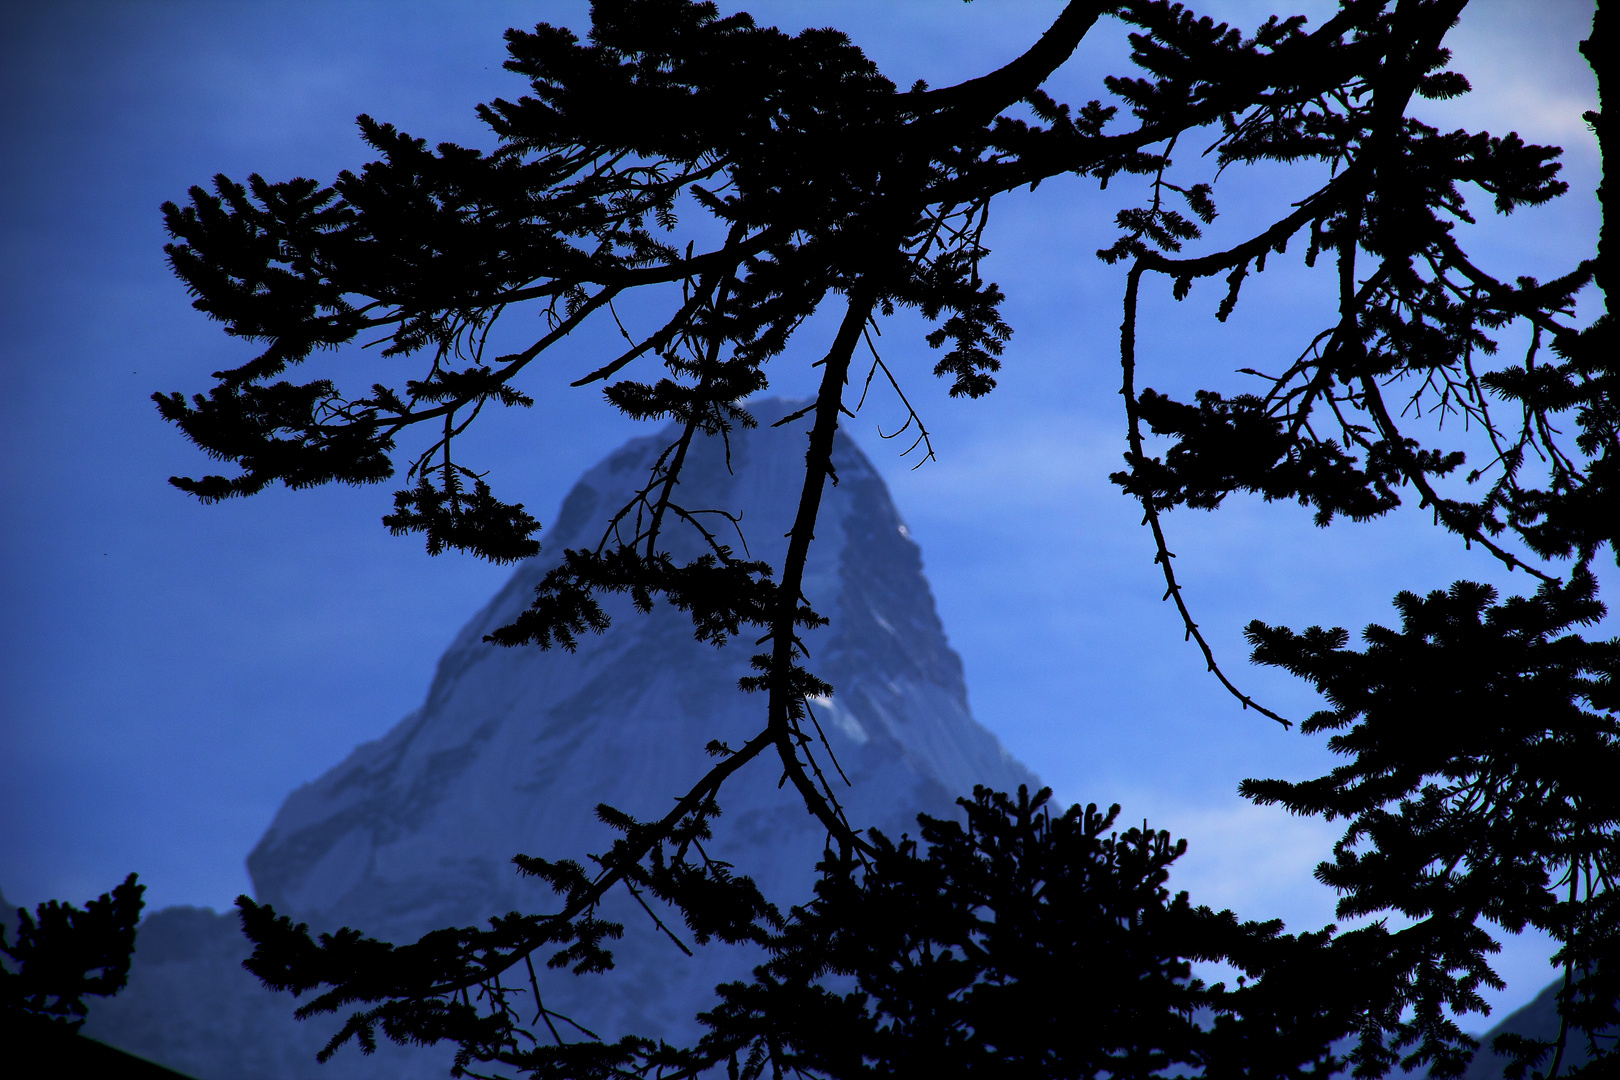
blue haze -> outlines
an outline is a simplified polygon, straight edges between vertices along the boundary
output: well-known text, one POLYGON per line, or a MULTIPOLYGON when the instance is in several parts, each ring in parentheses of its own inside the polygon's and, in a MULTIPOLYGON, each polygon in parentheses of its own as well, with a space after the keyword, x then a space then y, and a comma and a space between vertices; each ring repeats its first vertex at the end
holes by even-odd
MULTIPOLYGON (((392 538, 378 524, 391 488, 270 493, 247 502, 199 508, 166 486, 165 477, 208 468, 152 411, 151 391, 192 390, 247 353, 194 311, 162 262, 159 205, 214 174, 322 177, 366 161, 351 120, 364 111, 428 138, 485 143, 471 105, 522 86, 500 69, 502 28, 546 19, 582 28, 582 4, 12 2, 0 8, 0 410, 0 636, 0 884, 14 903, 93 896, 136 869, 152 903, 226 907, 248 884, 242 861, 286 795, 419 706, 439 653, 509 573, 392 538)), ((932 378, 916 320, 897 319, 880 342, 932 429, 940 460, 915 470, 878 436, 899 422, 898 404, 877 391, 851 430, 884 475, 918 544, 978 717, 1067 800, 1112 802, 1192 840, 1181 882, 1201 901, 1310 926, 1330 920, 1332 899, 1308 877, 1333 831, 1241 804, 1232 791, 1245 775, 1311 775, 1327 763, 1320 747, 1234 705, 1208 677, 1167 604, 1137 512, 1106 482, 1123 445, 1115 349, 1122 275, 1092 257, 1137 191, 1064 180, 1006 199, 989 233, 1015 334, 1000 387, 986 402, 951 402, 932 378)), ((1395 590, 1441 588, 1460 575, 1524 587, 1408 509, 1378 523, 1317 532, 1299 508, 1235 501, 1216 515, 1171 515, 1172 545, 1199 619, 1243 686, 1293 717, 1315 707, 1305 688, 1243 664, 1245 621, 1361 626, 1388 617, 1395 590)), ((1595 102, 1591 75, 1573 50, 1591 18, 1588 2, 1472 8, 1458 32, 1459 64, 1478 92, 1432 111, 1437 119, 1564 144, 1572 193, 1556 205, 1479 228, 1481 260, 1497 273, 1551 276, 1590 253, 1596 231, 1596 143, 1577 118, 1595 102)), ((1237 383, 1233 368, 1286 363, 1328 315, 1325 279, 1301 273, 1297 251, 1251 282, 1232 322, 1217 325, 1209 288, 1177 305, 1155 285, 1143 314, 1144 383, 1168 391, 1237 383)), ((1056 3, 769 5, 753 10, 792 29, 811 21, 844 26, 896 82, 948 83, 1009 59, 1036 37, 1056 3)), ((498 419, 480 439, 493 481, 548 521, 580 472, 640 429, 610 414, 592 392, 564 391, 592 356, 591 338, 532 377, 535 410, 498 419)), ((1276 170, 1222 180, 1217 241, 1306 190, 1302 179, 1276 170)), ((1058 81, 1066 101, 1101 96, 1100 75, 1124 72, 1119 27, 1102 27, 1058 81)), ((1530 941, 1504 954, 1502 1006, 1526 1002, 1549 977, 1543 943, 1530 941)), ((785 361, 773 392, 805 393, 819 325, 785 361)), ((1232 1, 1213 8, 1252 26, 1264 6, 1232 1)))

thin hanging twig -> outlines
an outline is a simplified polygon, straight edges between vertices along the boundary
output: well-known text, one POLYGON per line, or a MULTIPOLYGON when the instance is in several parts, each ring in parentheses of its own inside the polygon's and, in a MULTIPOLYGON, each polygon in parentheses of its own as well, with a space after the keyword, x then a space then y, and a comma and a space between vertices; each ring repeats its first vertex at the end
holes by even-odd
MULTIPOLYGON (((1168 549, 1157 509, 1150 493, 1139 496, 1145 512, 1144 521, 1151 529, 1156 545, 1155 562, 1161 566, 1167 587, 1164 599, 1173 599, 1185 625, 1186 639, 1195 641, 1203 654, 1209 670, 1246 709, 1251 708, 1289 728, 1292 722, 1255 701, 1236 687, 1221 669, 1210 646, 1192 617, 1175 576, 1171 561, 1175 555, 1168 549)), ((1124 317, 1121 328, 1122 394, 1126 401, 1129 443, 1134 462, 1145 460, 1137 399, 1134 387, 1135 361, 1135 331, 1140 278, 1145 268, 1139 260, 1128 273, 1124 304, 1124 317)))

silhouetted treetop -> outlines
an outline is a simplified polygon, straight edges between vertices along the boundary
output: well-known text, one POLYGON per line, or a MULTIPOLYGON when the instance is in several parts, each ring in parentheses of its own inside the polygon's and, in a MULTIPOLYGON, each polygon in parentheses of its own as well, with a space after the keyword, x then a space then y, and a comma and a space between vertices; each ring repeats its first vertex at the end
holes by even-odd
POLYGON ((4 927, 0 925, 0 951, 11 963, 0 963, 0 1025, 20 1041, 46 1031, 76 1032, 83 1024, 89 1008, 85 996, 112 996, 127 983, 145 887, 131 873, 124 882, 81 907, 53 900, 38 905, 34 913, 17 908, 16 940, 8 943, 4 927), (26 1023, 49 1024, 51 1028, 22 1026, 26 1023))

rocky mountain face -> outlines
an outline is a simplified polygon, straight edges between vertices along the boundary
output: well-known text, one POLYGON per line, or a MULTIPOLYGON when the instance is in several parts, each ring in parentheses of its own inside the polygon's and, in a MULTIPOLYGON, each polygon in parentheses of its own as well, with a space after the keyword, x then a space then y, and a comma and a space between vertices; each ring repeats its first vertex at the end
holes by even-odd
MULTIPOLYGON (((709 766, 708 740, 739 742, 758 730, 764 699, 738 692, 754 643, 739 640, 722 649, 693 642, 687 617, 663 604, 646 616, 613 604, 611 630, 582 640, 577 652, 503 649, 481 640, 527 607, 535 586, 566 547, 592 547, 673 436, 669 430, 627 444, 581 478, 544 534, 546 553, 521 567, 444 654, 424 704, 384 736, 290 795, 248 860, 257 898, 322 930, 344 925, 399 942, 440 926, 477 924, 494 913, 548 908, 550 892, 517 875, 513 853, 580 859, 605 849, 612 835, 591 811, 604 802, 643 819, 659 815, 709 766)), ((916 814, 951 815, 954 798, 981 782, 1007 791, 1038 781, 970 716, 961 662, 947 642, 914 545, 879 475, 854 443, 840 436, 805 591, 832 624, 810 635, 811 667, 837 689, 814 710, 848 786, 828 767, 852 821, 896 834, 914 830, 916 814)), ((313 1056, 333 1024, 291 1022, 292 998, 268 994, 238 966, 246 951, 233 915, 168 908, 143 923, 130 987, 92 1012, 89 1034, 202 1079, 444 1076, 449 1053, 384 1047, 369 1058, 348 1047, 324 1067, 313 1056)), ((614 972, 598 977, 555 976, 544 988, 548 1003, 608 1037, 627 1031, 686 1038, 716 982, 745 976, 755 959, 745 951, 708 947, 687 960, 626 899, 605 913, 627 924, 614 972)), ((773 401, 755 406, 761 427, 695 443, 677 499, 690 510, 724 510, 698 519, 740 552, 780 565, 802 475, 806 421, 771 427, 791 406, 773 401)), ((768 896, 784 904, 807 898, 824 833, 763 759, 728 782, 711 852, 755 877, 768 896)), ((670 535, 677 560, 702 553, 698 531, 686 524, 670 535)))

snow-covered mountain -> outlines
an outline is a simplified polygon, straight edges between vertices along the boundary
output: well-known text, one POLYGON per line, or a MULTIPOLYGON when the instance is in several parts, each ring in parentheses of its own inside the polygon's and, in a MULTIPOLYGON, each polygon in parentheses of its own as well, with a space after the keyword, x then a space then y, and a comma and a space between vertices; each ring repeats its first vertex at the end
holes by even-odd
MULTIPOLYGON (((707 768, 709 739, 740 741, 759 729, 764 702, 736 690, 754 647, 750 639, 720 649, 693 642, 687 617, 663 604, 645 617, 617 604, 609 633, 583 639, 577 652, 488 646, 482 636, 516 617, 563 548, 593 546, 673 435, 669 430, 627 444, 582 477, 545 533, 546 553, 523 566, 446 651, 423 706, 317 780, 292 793, 247 861, 258 899, 321 929, 345 925, 398 942, 439 926, 476 924, 493 914, 548 907, 549 892, 517 876, 512 854, 578 858, 605 848, 611 835, 591 811, 603 801, 644 819, 659 815, 707 768)), ((841 434, 806 580, 806 594, 832 624, 810 635, 811 667, 837 688, 816 712, 848 784, 840 794, 853 822, 897 834, 914 829, 916 813, 951 814, 954 798, 981 782, 1008 791, 1037 780, 970 716, 961 662, 949 647, 914 545, 878 473, 855 445, 841 434)), ((350 1047, 324 1067, 312 1059, 328 1025, 291 1022, 292 999, 268 994, 236 966, 246 951, 232 915, 168 908, 144 923, 129 989, 93 1010, 87 1033, 201 1078, 444 1076, 448 1054, 388 1048, 368 1059, 350 1047)), ((801 480, 808 420, 771 427, 792 405, 770 400, 753 406, 761 427, 695 443, 677 497, 686 508, 729 512, 702 519, 739 549, 780 566, 801 480)), ((606 1035, 630 1030, 681 1038, 717 982, 744 975, 754 959, 744 952, 710 947, 687 960, 625 903, 606 912, 627 924, 614 973, 587 979, 558 975, 547 988, 548 1002, 606 1035)), ((732 862, 781 903, 807 898, 824 833, 763 759, 728 782, 711 854, 732 862)), ((677 559, 701 553, 695 529, 682 525, 670 538, 677 559)))

